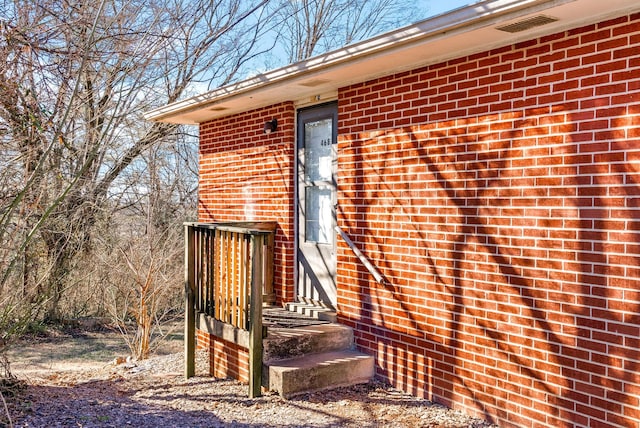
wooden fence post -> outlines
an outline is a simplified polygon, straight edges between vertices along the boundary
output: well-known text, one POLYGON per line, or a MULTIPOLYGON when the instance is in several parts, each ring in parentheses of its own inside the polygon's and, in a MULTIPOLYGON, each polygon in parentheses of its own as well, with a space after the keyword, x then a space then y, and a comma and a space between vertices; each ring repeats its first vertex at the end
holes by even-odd
POLYGON ((185 355, 185 378, 189 378, 195 376, 195 277, 194 266, 195 262, 194 245, 194 229, 193 225, 185 224, 185 329, 184 333, 185 355))
POLYGON ((262 314, 263 261, 265 236, 261 234, 252 234, 251 237, 251 283, 250 306, 251 310, 250 321, 249 352, 249 397, 253 398, 261 396, 263 339, 262 314))

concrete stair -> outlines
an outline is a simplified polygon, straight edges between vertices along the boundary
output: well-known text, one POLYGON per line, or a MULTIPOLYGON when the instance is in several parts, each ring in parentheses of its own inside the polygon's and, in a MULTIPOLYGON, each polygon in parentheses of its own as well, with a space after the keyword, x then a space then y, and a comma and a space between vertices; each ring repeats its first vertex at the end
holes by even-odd
POLYGON ((269 328, 267 336, 263 341, 263 387, 279 393, 283 397, 288 398, 302 393, 368 382, 374 376, 374 361, 372 357, 354 349, 353 332, 349 327, 334 323, 328 323, 300 328, 289 329, 285 328, 269 328))
POLYGON ((302 302, 290 302, 285 305, 285 309, 294 312, 316 319, 330 322, 335 323, 337 319, 337 316, 335 310, 329 308, 311 304, 302 302))

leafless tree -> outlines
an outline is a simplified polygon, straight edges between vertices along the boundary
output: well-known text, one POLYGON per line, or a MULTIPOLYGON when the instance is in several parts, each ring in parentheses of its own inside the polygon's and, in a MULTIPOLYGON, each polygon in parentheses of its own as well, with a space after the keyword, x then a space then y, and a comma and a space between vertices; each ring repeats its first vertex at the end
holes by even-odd
POLYGON ((197 89, 200 82, 230 82, 257 49, 253 36, 259 32, 260 20, 256 18, 267 1, 100 0, 96 2, 45 0, 36 2, 15 0, 3 4, 0 41, 0 209, 0 301, 7 322, 0 322, 4 336, 8 336, 17 308, 28 307, 23 319, 59 319, 64 294, 82 282, 96 280, 80 270, 96 253, 96 233, 105 231, 96 227, 114 220, 118 212, 129 209, 125 196, 130 189, 126 177, 146 153, 156 145, 176 142, 183 131, 174 125, 144 122, 142 114, 153 107, 174 101, 197 89))
POLYGON ((415 2, 404 0, 284 0, 274 3, 274 13, 283 22, 278 28, 278 37, 288 57, 289 62, 296 62, 320 53, 334 49, 417 20, 420 13, 415 6, 415 2))
POLYGON ((130 176, 132 181, 127 197, 130 201, 129 208, 119 212, 116 216, 123 220, 114 224, 112 233, 105 234, 106 239, 102 240, 98 258, 106 271, 112 266, 122 266, 126 268, 116 270, 104 277, 104 285, 107 309, 121 332, 136 359, 146 359, 154 344, 154 340, 163 337, 161 330, 166 320, 171 320, 183 302, 181 294, 182 264, 182 231, 181 224, 188 215, 193 204, 185 202, 182 198, 193 193, 183 187, 190 187, 194 184, 189 182, 190 175, 182 173, 183 166, 175 147, 156 146, 143 155, 136 166, 139 170, 130 176))
POLYGON ((196 183, 195 139, 188 128, 143 121, 143 112, 248 75, 264 51, 282 42, 292 61, 360 39, 409 19, 412 4, 405 0, 286 0, 96 0, 5 0, 0 7, 0 334, 0 351, 33 320, 57 320, 67 311, 75 315, 110 312, 125 320, 134 318, 138 329, 128 335, 140 339, 139 355, 145 354, 144 335, 150 334, 149 320, 155 320, 171 306, 170 293, 179 293, 179 260, 174 253, 181 222, 194 214, 196 183), (163 296, 152 303, 142 297, 163 296), (129 305, 131 296, 136 296, 136 305, 129 305))

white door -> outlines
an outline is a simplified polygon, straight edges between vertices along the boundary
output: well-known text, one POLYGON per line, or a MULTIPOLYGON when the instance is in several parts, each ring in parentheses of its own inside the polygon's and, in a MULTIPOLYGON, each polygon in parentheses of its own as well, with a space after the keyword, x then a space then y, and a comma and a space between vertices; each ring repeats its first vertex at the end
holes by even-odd
POLYGON ((334 103, 298 111, 298 167, 297 171, 298 179, 298 269, 297 296, 298 300, 335 308, 337 299, 336 290, 336 212, 337 140, 337 105, 334 103))

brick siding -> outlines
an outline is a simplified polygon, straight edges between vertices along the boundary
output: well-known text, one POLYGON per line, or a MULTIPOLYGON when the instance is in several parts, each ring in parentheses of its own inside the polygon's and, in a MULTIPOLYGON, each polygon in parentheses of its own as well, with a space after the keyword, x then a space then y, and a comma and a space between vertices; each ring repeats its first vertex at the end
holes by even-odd
POLYGON ((291 102, 203 123, 200 128, 199 222, 220 221, 274 221, 278 223, 275 244, 275 286, 277 302, 289 301, 293 298, 294 232, 294 213, 291 206, 294 195, 294 160, 295 156, 294 133, 295 112, 291 102), (278 131, 268 135, 263 134, 263 123, 273 118, 278 120, 278 131))
POLYGON ((505 426, 540 427, 639 427, 640 423, 640 16, 636 14, 344 88, 339 93, 339 224, 392 283, 388 286, 377 284, 343 242, 338 251, 338 282, 340 321, 356 329, 357 346, 376 355, 378 375, 401 389, 477 415, 505 426))
POLYGON ((209 357, 209 374, 217 378, 224 379, 230 378, 238 380, 245 383, 249 383, 249 355, 247 349, 241 347, 235 344, 209 334, 201 330, 197 330, 196 339, 197 348, 208 351, 209 357))

